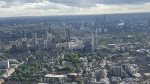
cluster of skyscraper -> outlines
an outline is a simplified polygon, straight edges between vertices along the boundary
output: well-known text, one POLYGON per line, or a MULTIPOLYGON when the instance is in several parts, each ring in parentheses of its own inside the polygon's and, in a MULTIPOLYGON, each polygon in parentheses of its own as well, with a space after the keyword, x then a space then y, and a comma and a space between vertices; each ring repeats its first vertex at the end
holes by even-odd
MULTIPOLYGON (((37 38, 37 33, 32 33, 32 47, 35 47, 39 49, 44 49, 55 50, 56 48, 56 38, 52 33, 52 29, 51 28, 47 29, 46 27, 46 32, 44 33, 46 33, 44 37, 45 38, 37 38)), ((26 52, 28 49, 27 39, 24 30, 23 32, 22 35, 23 33, 22 39, 21 48, 23 52, 26 52)), ((70 30, 69 29, 65 24, 64 28, 65 26, 65 42, 70 42, 70 30)))
MULTIPOLYGON (((53 33, 51 28, 46 28, 45 30, 45 34, 43 38, 39 38, 37 37, 37 33, 32 33, 32 43, 31 45, 27 45, 30 44, 29 40, 27 40, 24 30, 22 33, 22 35, 21 46, 20 44, 21 48, 22 53, 23 52, 27 52, 30 47, 35 49, 46 50, 56 50, 57 46, 56 48, 56 43, 60 43, 58 42, 58 38, 56 38, 56 37, 53 33)), ((85 40, 83 37, 83 42, 81 47, 83 47, 84 44, 84 49, 88 51, 91 49, 93 51, 94 51, 98 48, 99 38, 99 34, 101 33, 102 29, 100 28, 96 28, 96 30, 91 32, 91 40, 85 40)), ((72 47, 71 44, 70 31, 69 27, 64 24, 64 32, 65 34, 64 38, 65 36, 64 41, 66 44, 67 42, 69 46, 72 47)), ((15 50, 16 47, 18 47, 13 45, 12 47, 13 49, 11 50, 15 50)), ((79 42, 76 43, 79 44, 79 42)), ((72 45, 76 45, 74 44, 73 44, 72 45)))

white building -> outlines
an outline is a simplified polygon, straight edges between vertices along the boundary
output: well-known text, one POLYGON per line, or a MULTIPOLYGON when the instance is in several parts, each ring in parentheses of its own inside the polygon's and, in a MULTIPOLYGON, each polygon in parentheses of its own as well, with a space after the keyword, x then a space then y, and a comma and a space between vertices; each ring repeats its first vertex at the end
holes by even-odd
POLYGON ((84 45, 83 46, 83 41, 77 40, 74 42, 69 42, 68 45, 69 43, 69 48, 70 50, 77 49, 83 49, 84 45))
POLYGON ((77 49, 83 49, 84 45, 83 46, 83 41, 79 41, 79 39, 76 43, 77 45, 77 49))
POLYGON ((0 61, 0 69, 9 69, 10 65, 9 67, 9 61, 0 61))
POLYGON ((49 83, 50 83, 50 84, 54 82, 55 84, 56 82, 56 81, 60 84, 67 84, 67 76, 65 75, 58 75, 50 74, 46 74, 44 77, 44 82, 49 83))
POLYGON ((57 46, 55 47, 63 49, 68 49, 69 47, 69 43, 67 42, 63 43, 59 43, 55 45, 57 46))
POLYGON ((91 81, 90 84, 107 84, 105 79, 101 79, 100 81, 91 81))
POLYGON ((74 42, 69 42, 69 49, 71 50, 76 49, 77 44, 74 42))
POLYGON ((104 33, 107 33, 108 30, 105 28, 104 31, 104 33))
POLYGON ((102 30, 103 29, 99 28, 99 33, 103 32, 102 31, 102 30))
POLYGON ((126 70, 129 71, 130 74, 133 75, 138 73, 139 69, 138 65, 136 64, 127 64, 126 66, 126 70))

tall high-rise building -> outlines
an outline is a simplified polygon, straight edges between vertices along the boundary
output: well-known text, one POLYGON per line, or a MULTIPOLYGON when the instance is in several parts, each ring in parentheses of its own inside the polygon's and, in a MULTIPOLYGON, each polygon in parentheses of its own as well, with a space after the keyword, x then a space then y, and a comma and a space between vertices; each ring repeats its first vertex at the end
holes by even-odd
POLYGON ((27 41, 22 41, 22 50, 23 52, 27 52, 28 48, 27 47, 27 41))
POLYGON ((148 21, 148 25, 150 28, 150 18, 148 21))
POLYGON ((98 27, 102 25, 102 21, 100 17, 96 17, 95 22, 95 26, 97 26, 98 27))
POLYGON ((70 31, 68 27, 65 27, 65 38, 66 42, 70 42, 70 31))
POLYGON ((100 70, 95 70, 95 78, 97 82, 100 81, 101 77, 100 79, 100 73, 101 75, 100 70))
POLYGON ((27 52, 28 49, 27 44, 27 40, 24 30, 23 33, 22 32, 23 35, 22 40, 22 44, 21 47, 22 45, 22 50, 23 52, 27 52))
POLYGON ((96 36, 99 36, 100 32, 99 33, 100 28, 96 28, 96 36))
POLYGON ((89 52, 89 50, 90 52, 92 47, 91 43, 91 39, 88 38, 84 38, 83 41, 84 46, 84 50, 89 52))
POLYGON ((22 38, 26 38, 25 31, 22 31, 22 38))
POLYGON ((105 75, 104 70, 100 69, 101 70, 95 70, 95 75, 96 81, 100 81, 100 79, 104 79, 105 77, 105 75))
POLYGON ((48 29, 46 29, 46 39, 44 41, 44 49, 50 49, 50 46, 52 42, 52 33, 50 33, 49 34, 48 29))
POLYGON ((95 26, 95 21, 91 21, 91 26, 95 26))
POLYGON ((38 40, 38 49, 42 50, 44 48, 43 39, 39 39, 41 40, 38 40))
POLYGON ((105 74, 104 70, 100 69, 100 77, 101 79, 105 78, 105 74))
POLYGON ((116 76, 122 76, 122 67, 120 66, 114 66, 113 69, 113 74, 116 76))
POLYGON ((50 34, 46 28, 46 40, 51 41, 52 41, 52 33, 50 31, 50 34))
POLYGON ((14 53, 18 52, 18 49, 16 44, 13 44, 11 49, 13 50, 10 50, 14 53))
POLYGON ((53 35, 51 46, 51 50, 55 50, 56 48, 56 39, 53 35))
POLYGON ((102 28, 99 28, 99 33, 101 33, 102 32, 102 28))
POLYGON ((32 33, 32 43, 34 46, 37 45, 37 33, 32 33))
POLYGON ((110 23, 110 16, 103 15, 105 16, 100 16, 95 19, 95 26, 98 27, 103 27, 107 28, 109 23, 110 23))
POLYGON ((98 45, 98 41, 97 36, 95 32, 92 32, 92 44, 91 42, 92 46, 92 50, 95 51, 98 45))
POLYGON ((48 49, 48 47, 47 42, 48 44, 47 40, 44 40, 43 43, 43 49, 48 49))
POLYGON ((52 33, 52 29, 50 32, 46 29, 46 39, 44 41, 44 49, 46 49, 55 50, 56 48, 56 39, 52 33))
POLYGON ((107 33, 108 30, 105 28, 104 31, 104 33, 107 33))

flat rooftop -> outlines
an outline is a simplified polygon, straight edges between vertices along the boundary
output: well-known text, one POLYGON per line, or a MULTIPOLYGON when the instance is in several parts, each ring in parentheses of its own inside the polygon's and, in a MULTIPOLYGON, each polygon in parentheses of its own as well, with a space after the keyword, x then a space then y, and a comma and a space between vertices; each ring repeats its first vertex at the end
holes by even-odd
POLYGON ((57 75, 51 74, 47 74, 43 77, 50 78, 57 78, 66 77, 66 75, 57 75))

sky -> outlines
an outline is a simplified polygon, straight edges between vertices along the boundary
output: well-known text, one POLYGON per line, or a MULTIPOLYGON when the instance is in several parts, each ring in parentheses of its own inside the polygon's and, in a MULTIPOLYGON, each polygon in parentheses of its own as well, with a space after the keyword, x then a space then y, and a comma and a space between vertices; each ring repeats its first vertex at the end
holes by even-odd
POLYGON ((0 0, 0 17, 4 17, 19 16, 41 16, 58 15, 77 15, 94 14, 105 14, 122 13, 126 13, 143 12, 150 12, 150 0, 0 0))

